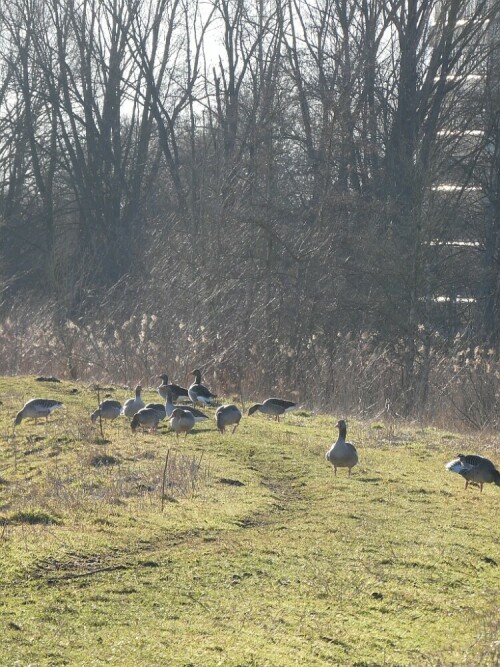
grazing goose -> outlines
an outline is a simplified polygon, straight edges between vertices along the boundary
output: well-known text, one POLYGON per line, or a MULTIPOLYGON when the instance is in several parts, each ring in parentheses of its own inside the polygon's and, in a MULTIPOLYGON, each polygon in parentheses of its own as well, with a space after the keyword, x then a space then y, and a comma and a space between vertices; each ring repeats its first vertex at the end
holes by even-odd
POLYGON ((122 411, 124 415, 128 417, 132 417, 140 410, 145 407, 145 403, 141 397, 141 392, 142 388, 139 384, 135 389, 135 398, 128 399, 124 404, 122 411))
POLYGON ((151 431, 156 431, 161 415, 158 410, 151 408, 143 408, 135 413, 131 421, 131 429, 134 433, 140 425, 144 431, 147 427, 151 431))
POLYGON ((358 462, 358 457, 356 449, 353 445, 345 440, 347 431, 347 426, 345 420, 339 420, 336 425, 339 430, 339 437, 326 454, 326 459, 330 462, 334 469, 335 475, 337 474, 337 467, 348 467, 348 476, 351 476, 351 470, 358 462))
POLYGON ((446 464, 446 470, 460 474, 465 480, 465 489, 467 489, 469 482, 473 482, 479 484, 482 493, 484 483, 494 483, 500 487, 500 473, 489 459, 478 455, 467 455, 459 454, 457 458, 446 464))
POLYGON ((95 423, 99 417, 104 420, 108 420, 112 421, 120 415, 122 410, 122 404, 116 400, 108 399, 103 401, 99 404, 99 408, 92 413, 90 417, 92 422, 95 423))
POLYGON ((225 431, 226 426, 234 425, 232 433, 234 433, 242 417, 241 411, 233 404, 220 406, 216 411, 215 418, 218 430, 223 434, 225 431))
POLYGON ((248 414, 252 416, 257 410, 267 415, 275 416, 275 420, 280 421, 280 416, 286 412, 294 409, 296 405, 294 402, 277 398, 269 398, 261 404, 256 404, 249 408, 248 414))
POLYGON ((48 422, 48 417, 52 411, 58 408, 63 407, 63 403, 57 400, 52 399, 36 398, 37 399, 32 399, 25 403, 21 411, 16 416, 14 423, 14 427, 20 424, 23 419, 30 418, 35 419, 35 424, 37 423, 37 419, 44 416, 48 422))
POLYGON ((167 399, 167 389, 170 389, 172 393, 172 401, 175 402, 181 397, 188 397, 188 390, 176 384, 170 383, 169 385, 168 379, 168 375, 163 374, 158 377, 162 380, 162 384, 157 388, 158 393, 163 399, 167 399))
POLYGON ((192 370, 192 373, 195 377, 194 383, 189 387, 188 392, 189 397, 194 404, 199 403, 206 405, 210 405, 213 398, 216 398, 216 395, 211 392, 208 388, 201 383, 201 371, 198 369, 192 370))
POLYGON ((156 410, 159 414, 160 420, 163 420, 167 416, 165 408, 165 405, 162 403, 149 403, 145 405, 146 410, 147 409, 152 409, 156 410))
POLYGON ((172 428, 176 433, 176 437, 178 438, 180 433, 184 433, 186 438, 188 433, 192 430, 195 424, 195 416, 189 411, 178 407, 173 410, 170 421, 169 422, 172 428))
POLYGON ((204 421, 208 419, 208 416, 201 411, 194 407, 186 405, 178 404, 180 405, 174 405, 172 399, 172 393, 169 388, 166 393, 166 401, 164 407, 165 412, 167 417, 171 416, 175 408, 180 408, 184 410, 192 413, 194 417, 196 422, 204 421))

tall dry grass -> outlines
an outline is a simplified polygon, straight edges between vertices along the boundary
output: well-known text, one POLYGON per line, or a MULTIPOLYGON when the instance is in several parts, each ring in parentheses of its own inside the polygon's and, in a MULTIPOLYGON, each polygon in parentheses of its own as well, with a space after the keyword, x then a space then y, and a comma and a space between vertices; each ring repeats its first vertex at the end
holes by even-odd
POLYGON ((0 326, 0 375, 43 374, 87 382, 102 381, 132 385, 139 381, 155 387, 158 374, 167 371, 172 379, 182 384, 190 382, 190 372, 195 365, 202 368, 208 384, 220 395, 235 395, 244 402, 277 393, 311 409, 369 417, 413 418, 447 427, 465 426, 475 429, 498 428, 500 412, 500 362, 494 350, 467 346, 459 337, 450 343, 436 335, 430 344, 419 346, 413 368, 412 396, 406 395, 403 380, 405 343, 385 344, 369 331, 358 335, 338 333, 310 337, 293 348, 288 340, 274 341, 272 356, 268 353, 269 341, 244 338, 236 341, 227 332, 219 337, 216 350, 210 335, 183 335, 183 321, 146 312, 123 319, 103 316, 89 323, 77 324, 68 320, 56 323, 51 306, 40 307, 36 313, 26 305, 5 319, 0 326), (408 402, 413 407, 408 415, 408 402))

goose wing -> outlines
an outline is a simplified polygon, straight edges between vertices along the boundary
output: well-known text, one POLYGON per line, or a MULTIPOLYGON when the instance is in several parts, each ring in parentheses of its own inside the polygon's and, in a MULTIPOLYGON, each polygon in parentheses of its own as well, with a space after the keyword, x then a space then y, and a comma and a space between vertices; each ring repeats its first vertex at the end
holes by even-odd
POLYGON ((480 465, 484 467, 490 467, 494 468, 493 463, 488 459, 484 457, 477 455, 460 455, 459 458, 464 466, 474 467, 480 465))
POLYGON ((173 401, 177 400, 180 397, 188 397, 188 390, 176 384, 163 384, 158 387, 158 392, 162 398, 166 399, 168 390, 171 392, 173 401))
POLYGON ((200 410, 194 407, 186 405, 177 405, 176 407, 189 412, 196 418, 200 420, 204 419, 208 419, 208 416, 205 414, 200 410))
POLYGON ((207 387, 201 384, 193 384, 190 388, 191 391, 196 394, 196 396, 207 399, 214 398, 217 396, 211 392, 207 387))
POLYGON ((63 403, 60 401, 53 399, 37 398, 29 401, 25 404, 24 408, 33 409, 39 411, 44 411, 48 410, 50 411, 59 407, 62 407, 63 403))
POLYGON ((271 405, 276 406, 281 408, 285 411, 295 407, 296 404, 294 402, 278 398, 270 398, 264 401, 264 405, 271 405))

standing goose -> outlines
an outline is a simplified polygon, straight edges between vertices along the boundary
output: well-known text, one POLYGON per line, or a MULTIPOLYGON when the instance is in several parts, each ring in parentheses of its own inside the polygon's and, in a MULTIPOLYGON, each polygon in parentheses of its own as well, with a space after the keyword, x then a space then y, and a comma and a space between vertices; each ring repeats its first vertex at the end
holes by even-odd
POLYGON ((53 410, 63 407, 63 403, 57 400, 52 399, 36 398, 37 399, 32 399, 25 403, 21 411, 16 416, 14 423, 14 427, 20 424, 23 419, 30 418, 35 419, 35 424, 37 423, 37 419, 41 417, 45 417, 47 422, 49 416, 53 410))
POLYGON ((256 404, 249 408, 248 414, 251 415, 258 411, 268 415, 274 416, 276 421, 280 422, 280 416, 286 412, 294 409, 296 405, 295 403, 287 400, 276 398, 269 398, 261 404, 256 404))
POLYGON ((186 438, 188 433, 192 430, 195 424, 195 418, 193 414, 187 410, 180 408, 175 408, 172 413, 171 418, 169 422, 173 430, 175 431, 177 439, 179 438, 179 433, 184 433, 186 438))
POLYGON ((172 393, 172 402, 176 402, 180 397, 188 397, 188 390, 176 384, 170 383, 169 385, 167 374, 163 374, 158 377, 162 380, 162 384, 158 386, 157 390, 160 396, 165 400, 167 397, 167 389, 170 389, 172 393))
POLYGON ((459 454, 457 458, 444 465, 448 471, 460 474, 465 480, 465 484, 464 489, 467 489, 469 482, 473 482, 479 484, 482 493, 484 483, 494 483, 500 487, 500 473, 489 459, 478 455, 467 455, 459 454))
POLYGON ((326 454, 326 459, 330 462, 334 469, 335 475, 337 474, 337 467, 348 467, 348 476, 351 476, 351 470, 358 462, 358 456, 355 446, 345 440, 347 431, 347 426, 345 420, 339 420, 336 425, 339 430, 339 437, 326 454))
POLYGON ((189 387, 188 392, 189 397, 194 404, 199 403, 206 405, 210 405, 213 398, 216 398, 216 395, 211 392, 208 388, 201 383, 201 371, 198 369, 192 370, 192 373, 195 377, 194 383, 189 387))
POLYGON ((99 404, 99 408, 92 413, 90 417, 92 422, 95 423, 99 417, 104 420, 109 420, 111 421, 115 419, 121 414, 122 408, 122 404, 116 400, 108 399, 103 401, 99 404))
POLYGON ((216 411, 215 418, 218 430, 223 434, 225 431, 226 426, 234 425, 232 433, 234 433, 242 417, 241 411, 233 404, 220 406, 216 411))
POLYGON ((135 398, 128 399, 124 404, 122 410, 123 414, 128 417, 132 417, 140 410, 146 406, 141 396, 142 387, 139 384, 135 389, 135 398))
POLYGON ((174 405, 172 399, 172 393, 170 389, 167 389, 166 396, 166 401, 164 407, 165 412, 167 417, 170 417, 176 408, 180 408, 184 410, 192 413, 194 417, 196 422, 204 421, 208 419, 208 416, 201 411, 194 407, 186 405, 178 404, 180 405, 174 405))
POLYGON ((134 433, 140 425, 144 431, 147 427, 151 431, 156 431, 161 415, 158 411, 152 408, 142 408, 133 415, 131 422, 131 429, 134 433))

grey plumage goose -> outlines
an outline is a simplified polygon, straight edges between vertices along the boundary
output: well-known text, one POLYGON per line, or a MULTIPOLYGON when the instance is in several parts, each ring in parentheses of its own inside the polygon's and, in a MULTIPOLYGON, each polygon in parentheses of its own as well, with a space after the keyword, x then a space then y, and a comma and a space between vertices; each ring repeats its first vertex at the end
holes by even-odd
POLYGON ((186 438, 188 433, 190 433, 195 424, 195 417, 190 411, 180 408, 175 408, 172 413, 171 418, 169 421, 171 428, 175 431, 177 439, 180 433, 184 433, 186 438))
POLYGON ((185 397, 188 398, 188 390, 185 388, 173 383, 169 383, 169 379, 167 374, 163 374, 158 377, 162 380, 162 384, 157 388, 157 390, 160 396, 165 400, 167 397, 167 390, 170 389, 172 394, 172 401, 175 402, 181 397, 185 397))
POLYGON ((152 408, 143 408, 135 413, 131 421, 131 429, 134 433, 140 425, 144 431, 147 427, 151 431, 156 431, 160 418, 160 413, 156 410, 152 408))
POLYGON ((103 401, 99 404, 99 408, 92 413, 90 417, 92 422, 95 423, 99 417, 102 419, 111 421, 117 418, 121 413, 123 406, 118 400, 108 399, 103 401))
POLYGON ((208 416, 198 409, 192 406, 185 405, 181 404, 175 405, 173 403, 171 390, 167 388, 166 397, 166 401, 164 407, 167 417, 170 417, 176 408, 180 408, 184 410, 192 413, 195 419, 195 422, 198 422, 208 420, 208 416))
POLYGON ((250 407, 247 414, 251 415, 258 411, 262 412, 264 414, 269 415, 274 417, 276 421, 280 421, 280 416, 286 412, 294 409, 297 406, 294 402, 278 398, 269 398, 261 404, 256 404, 250 407))
POLYGON ((232 433, 234 433, 239 424, 242 417, 242 413, 235 404, 232 404, 220 406, 216 411, 215 418, 218 430, 223 434, 227 426, 233 425, 232 433))
POLYGON ((194 369, 191 374, 195 376, 195 381, 188 389, 188 393, 189 397, 194 404, 199 403, 206 405, 210 405, 212 403, 212 399, 217 397, 208 388, 201 383, 201 371, 198 369, 194 369))
POLYGON ((37 399, 32 399, 25 403, 21 411, 19 411, 14 420, 14 427, 20 424, 23 419, 30 418, 35 419, 35 424, 37 423, 37 419, 41 417, 45 417, 47 422, 49 416, 53 410, 63 407, 63 402, 54 399, 36 398, 37 399))
POLYGON ((460 474, 465 480, 465 484, 464 488, 467 489, 469 482, 478 483, 482 492, 484 483, 493 483, 500 487, 500 473, 496 468, 492 461, 487 458, 477 455, 467 455, 459 454, 456 459, 449 462, 445 466, 448 471, 460 474))
POLYGON ((166 415, 165 405, 162 403, 147 403, 145 406, 146 409, 152 409, 156 410, 159 414, 160 420, 162 420, 166 418, 167 414, 166 415))
POLYGON ((333 466, 335 475, 337 474, 337 468, 348 467, 348 476, 351 476, 351 470, 358 462, 358 456, 357 451, 352 443, 346 442, 347 426, 345 420, 339 420, 336 425, 339 430, 339 435, 337 440, 331 447, 326 454, 326 458, 331 464, 333 466))
POLYGON ((141 396, 142 387, 138 384, 135 389, 135 398, 128 399, 123 405, 122 411, 124 415, 128 417, 132 417, 140 410, 146 406, 141 396))

